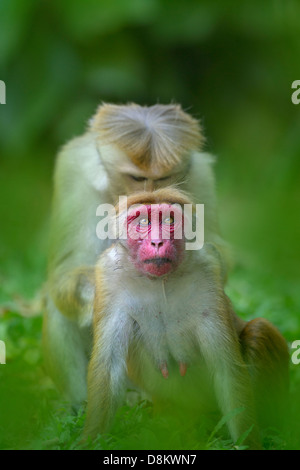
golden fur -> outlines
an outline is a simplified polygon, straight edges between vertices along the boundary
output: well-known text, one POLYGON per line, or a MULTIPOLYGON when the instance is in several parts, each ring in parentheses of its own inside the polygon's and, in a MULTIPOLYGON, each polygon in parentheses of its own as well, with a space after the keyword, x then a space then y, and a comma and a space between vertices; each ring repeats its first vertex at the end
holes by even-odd
POLYGON ((97 132, 99 141, 103 144, 114 144, 126 153, 133 163, 141 169, 158 168, 170 169, 181 162, 183 158, 189 154, 191 150, 199 150, 203 142, 203 138, 198 121, 183 111, 179 105, 156 105, 148 107, 135 104, 127 105, 101 104, 90 124, 92 130, 97 132))
MULTIPOLYGON (((144 192, 138 192, 128 197, 127 202, 127 207, 137 204, 141 204, 141 203, 145 205, 150 204, 157 204, 166 203, 171 204, 175 203, 182 206, 185 204, 190 204, 192 203, 191 199, 187 195, 182 192, 177 191, 176 188, 168 187, 169 188, 164 188, 154 191, 144 192)), ((126 208, 121 205, 117 206, 117 213, 121 212, 126 208)))

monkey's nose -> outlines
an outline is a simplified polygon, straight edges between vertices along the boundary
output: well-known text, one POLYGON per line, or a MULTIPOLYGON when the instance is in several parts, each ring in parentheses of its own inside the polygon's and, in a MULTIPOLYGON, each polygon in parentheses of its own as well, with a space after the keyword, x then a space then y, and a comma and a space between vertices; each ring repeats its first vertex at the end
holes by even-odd
POLYGON ((162 247, 163 245, 163 240, 151 240, 151 245, 158 249, 162 247))

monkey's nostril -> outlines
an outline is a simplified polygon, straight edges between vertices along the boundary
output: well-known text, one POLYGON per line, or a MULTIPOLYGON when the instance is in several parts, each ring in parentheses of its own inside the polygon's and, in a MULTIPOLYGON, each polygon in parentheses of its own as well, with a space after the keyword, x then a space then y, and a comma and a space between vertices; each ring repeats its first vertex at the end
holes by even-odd
POLYGON ((157 248, 159 248, 163 246, 163 241, 161 240, 152 240, 151 243, 151 245, 157 248))

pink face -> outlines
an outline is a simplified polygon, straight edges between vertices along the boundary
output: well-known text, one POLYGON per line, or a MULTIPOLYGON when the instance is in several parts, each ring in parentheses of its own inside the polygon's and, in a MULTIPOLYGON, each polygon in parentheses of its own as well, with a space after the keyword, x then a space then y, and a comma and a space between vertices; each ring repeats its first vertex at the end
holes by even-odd
POLYGON ((183 213, 180 206, 163 203, 162 204, 142 205, 132 206, 129 210, 127 218, 127 245, 129 249, 132 261, 137 269, 143 274, 158 277, 165 275, 176 269, 183 259, 184 255, 183 218, 183 213))

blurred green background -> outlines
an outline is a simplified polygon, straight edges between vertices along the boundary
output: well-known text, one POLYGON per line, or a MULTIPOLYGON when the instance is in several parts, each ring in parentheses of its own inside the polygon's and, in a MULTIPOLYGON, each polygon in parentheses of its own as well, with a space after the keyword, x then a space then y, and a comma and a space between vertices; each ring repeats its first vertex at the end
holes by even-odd
MULTIPOLYGON (((7 401, 12 387, 18 387, 18 367, 25 362, 36 370, 42 366, 39 350, 41 320, 23 318, 32 313, 25 301, 33 298, 45 279, 48 228, 55 154, 66 141, 84 131, 87 121, 101 101, 124 103, 133 101, 147 105, 177 102, 201 121, 206 137, 205 150, 217 155, 216 172, 222 233, 233 247, 236 263, 228 284, 228 291, 239 312, 247 318, 263 315, 275 323, 289 341, 300 338, 299 306, 300 224, 299 219, 300 197, 300 107, 291 102, 292 82, 300 78, 300 2, 296 0, 237 1, 179 0, 0 0, 0 79, 6 83, 6 104, 0 104, 0 302, 0 336, 7 344, 7 365, 0 367, 2 375, 15 368, 3 393, 7 401)), ((298 368, 292 365, 294 394, 299 386, 298 368)), ((12 408, 19 404, 18 392, 15 399, 10 397, 12 408)), ((7 423, 12 416, 6 411, 7 423)))

